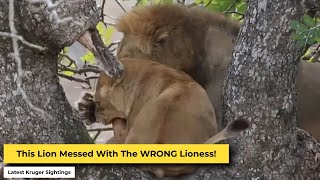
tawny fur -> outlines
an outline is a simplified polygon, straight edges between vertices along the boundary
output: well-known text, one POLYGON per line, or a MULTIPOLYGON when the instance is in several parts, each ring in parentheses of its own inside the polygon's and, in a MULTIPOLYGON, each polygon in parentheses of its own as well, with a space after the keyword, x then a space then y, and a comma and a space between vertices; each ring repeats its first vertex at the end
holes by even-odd
MULTIPOLYGON (((224 79, 227 67, 231 59, 233 48, 240 26, 237 22, 231 20, 218 13, 211 13, 199 8, 189 8, 176 5, 158 5, 154 6, 137 7, 120 18, 116 25, 118 30, 124 33, 124 37, 118 48, 118 58, 126 57, 147 59, 159 62, 184 71, 196 80, 206 91, 215 109, 219 129, 221 129, 222 109, 221 93, 224 79)), ((302 62, 299 69, 298 88, 299 92, 298 97, 298 126, 308 131, 320 140, 320 83, 316 78, 320 76, 320 65, 306 63, 302 62)))
MULTIPOLYGON (((126 70, 120 79, 112 79, 105 74, 101 74, 98 80, 93 98, 87 98, 96 104, 95 114, 88 117, 94 116, 96 121, 107 125, 113 123, 115 137, 111 138, 108 143, 145 144, 186 144, 215 143, 221 140, 237 136, 242 131, 248 127, 248 122, 243 120, 236 120, 228 126, 222 131, 218 133, 214 110, 204 89, 188 75, 182 71, 179 71, 162 64, 148 60, 133 59, 121 59, 126 70)), ((153 172, 159 177, 186 174, 194 172, 199 167, 192 165, 158 165, 156 166, 147 166, 142 168, 153 172)))
POLYGON ((127 13, 119 19, 116 26, 119 31, 124 33, 124 37, 118 48, 118 52, 117 56, 120 58, 127 57, 147 59, 169 65, 176 69, 182 70, 188 74, 200 84, 207 92, 211 102, 214 105, 219 127, 221 123, 221 99, 219 94, 223 81, 220 77, 224 75, 226 66, 230 59, 233 48, 234 42, 238 33, 240 25, 236 22, 229 19, 219 13, 210 13, 198 8, 188 8, 176 5, 161 5, 157 6, 138 7, 127 13))

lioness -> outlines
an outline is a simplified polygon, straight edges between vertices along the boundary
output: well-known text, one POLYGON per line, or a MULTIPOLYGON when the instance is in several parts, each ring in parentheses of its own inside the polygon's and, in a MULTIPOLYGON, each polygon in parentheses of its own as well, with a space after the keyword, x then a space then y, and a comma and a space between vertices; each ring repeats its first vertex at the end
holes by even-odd
MULTIPOLYGON (((236 136, 249 126, 249 122, 245 120, 239 119, 234 121, 222 131, 218 133, 215 115, 215 112, 204 89, 187 74, 159 63, 147 60, 125 58, 120 61, 124 64, 125 71, 121 78, 113 79, 103 73, 99 77, 93 97, 93 103, 95 103, 95 114, 88 117, 86 124, 90 124, 97 121, 106 125, 113 123, 115 137, 112 138, 112 143, 154 144, 180 144, 215 143, 221 140, 236 136)), ((194 172, 199 167, 192 165, 161 165, 142 168, 154 172, 158 177, 169 176, 174 176, 194 172)), ((79 111, 86 112, 85 107, 90 107, 92 106, 79 103, 83 106, 79 111)))

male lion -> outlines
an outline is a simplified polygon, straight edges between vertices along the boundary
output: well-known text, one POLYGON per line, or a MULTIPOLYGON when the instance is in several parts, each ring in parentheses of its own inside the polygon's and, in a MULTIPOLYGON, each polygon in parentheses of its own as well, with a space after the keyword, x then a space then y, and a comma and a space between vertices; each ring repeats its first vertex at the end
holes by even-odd
MULTIPOLYGON (((121 78, 113 79, 103 73, 99 77, 94 95, 87 94, 81 99, 88 101, 89 98, 89 104, 78 103, 80 112, 92 112, 90 109, 91 105, 95 105, 95 115, 86 114, 88 117, 86 124, 90 124, 94 122, 98 122, 108 125, 112 122, 115 136, 112 138, 111 143, 148 144, 186 144, 215 143, 222 140, 236 136, 249 126, 249 121, 240 119, 234 121, 223 130, 218 133, 214 109, 204 89, 188 75, 182 71, 176 70, 166 65, 148 60, 132 59, 125 58, 121 60, 125 68, 125 71, 121 78)), ((156 165, 142 168, 154 172, 158 177, 169 176, 173 176, 191 173, 197 170, 198 166, 192 165, 156 165)))
MULTIPOLYGON (((147 59, 165 64, 177 69, 182 70, 188 74, 205 89, 215 109, 219 129, 221 128, 222 110, 221 92, 227 67, 231 59, 234 43, 240 27, 238 23, 230 19, 219 13, 210 13, 203 9, 197 8, 191 8, 175 5, 155 5, 157 6, 137 7, 120 18, 116 26, 119 31, 124 33, 123 39, 119 45, 118 50, 118 58, 126 57, 147 59)), ((299 101, 298 116, 298 126, 308 131, 320 140, 320 83, 319 79, 320 71, 320 65, 312 65, 302 62, 299 69, 298 88, 299 92, 298 97, 299 101)))
POLYGON ((188 8, 176 5, 156 5, 158 6, 137 7, 120 18, 116 26, 119 31, 124 33, 124 37, 119 45, 117 56, 119 58, 127 57, 147 59, 166 64, 176 69, 182 70, 188 74, 206 90, 210 100, 214 106, 219 127, 221 127, 221 106, 222 108, 220 93, 224 75, 233 50, 233 45, 238 33, 240 27, 238 23, 227 18, 223 15, 219 13, 209 13, 201 9, 195 8, 188 8))

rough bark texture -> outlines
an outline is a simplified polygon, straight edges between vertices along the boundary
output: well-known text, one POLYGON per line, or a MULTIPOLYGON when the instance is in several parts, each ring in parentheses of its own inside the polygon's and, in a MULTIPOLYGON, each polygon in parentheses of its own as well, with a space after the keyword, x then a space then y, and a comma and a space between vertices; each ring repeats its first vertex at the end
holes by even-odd
POLYGON ((302 177, 305 179, 320 179, 320 165, 315 160, 316 153, 320 147, 312 137, 310 137, 302 131, 297 132, 296 123, 296 101, 297 101, 295 80, 297 75, 298 62, 299 56, 301 51, 296 47, 292 37, 292 32, 289 27, 290 20, 299 19, 303 13, 302 9, 298 1, 266 0, 249 0, 246 18, 242 29, 233 55, 233 59, 228 71, 228 76, 225 82, 224 97, 225 121, 235 119, 242 116, 250 119, 252 123, 252 127, 240 138, 231 141, 233 149, 236 153, 233 157, 233 169, 230 169, 230 173, 234 175, 233 179, 247 179, 251 178, 264 179, 291 179, 295 177, 302 177))
MULTIPOLYGON (((57 24, 48 11, 44 9, 44 5, 37 5, 29 4, 28 1, 15 1, 15 25, 19 35, 23 36, 27 41, 49 48, 45 51, 41 51, 27 47, 19 42, 21 62, 24 72, 24 76, 22 80, 22 87, 34 105, 43 109, 53 118, 43 117, 38 113, 30 109, 17 90, 16 80, 17 78, 17 68, 15 60, 13 56, 12 42, 11 38, 1 36, 0 51, 0 120, 1 124, 0 129, 0 144, 9 143, 91 143, 91 140, 79 118, 74 113, 67 101, 63 90, 59 83, 57 72, 57 54, 65 45, 70 45, 75 41, 77 37, 89 27, 94 26, 98 21, 94 1, 89 0, 87 1, 79 1, 76 5, 68 3, 63 3, 57 11, 61 17, 66 16, 71 16, 80 21, 86 22, 83 27, 71 23, 57 24)), ((0 1, 0 31, 5 32, 10 32, 8 21, 9 3, 6 1, 0 1)), ((0 146, 0 156, 2 156, 4 146, 0 146)))
MULTIPOLYGON (((225 102, 227 110, 227 119, 233 119, 244 114, 253 121, 252 128, 239 140, 232 142, 235 153, 232 165, 223 165, 205 166, 193 175, 170 179, 193 179, 197 180, 216 179, 288 179, 297 174, 314 179, 319 169, 313 156, 320 151, 320 147, 313 139, 303 132, 295 130, 295 94, 294 79, 297 73, 296 60, 298 56, 298 52, 291 39, 288 25, 289 19, 298 18, 302 14, 295 8, 299 7, 298 0, 290 2, 282 1, 250 0, 247 18, 236 48, 235 57, 230 68, 228 80, 226 84, 226 95, 225 102)), ((75 4, 63 3, 58 9, 58 13, 62 16, 71 16, 78 20, 86 22, 85 26, 81 27, 71 23, 57 25, 43 5, 36 6, 24 1, 15 0, 16 17, 16 27, 19 33, 29 41, 49 48, 49 50, 41 52, 30 48, 20 43, 20 53, 24 69, 23 88, 34 104, 49 113, 52 119, 44 118, 29 107, 18 93, 16 83, 17 72, 15 60, 12 55, 12 39, 0 37, 0 136, 0 144, 9 143, 92 143, 83 125, 66 100, 63 90, 59 83, 57 75, 57 53, 63 47, 72 43, 85 30, 96 23, 98 13, 92 0, 79 1, 75 4)), ((115 165, 95 166, 77 166, 77 179, 155 179, 154 176, 131 167, 115 165)), ((0 1, 0 31, 9 32, 8 21, 8 1, 0 1)), ((4 151, 0 146, 0 158, 4 151)))

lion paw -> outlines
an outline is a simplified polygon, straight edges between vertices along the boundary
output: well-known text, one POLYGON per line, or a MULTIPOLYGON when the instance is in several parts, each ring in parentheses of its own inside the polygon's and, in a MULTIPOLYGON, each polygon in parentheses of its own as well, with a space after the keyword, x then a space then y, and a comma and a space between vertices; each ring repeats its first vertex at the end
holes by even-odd
POLYGON ((79 101, 77 102, 76 103, 76 107, 78 110, 81 116, 85 117, 85 119, 84 123, 87 125, 94 124, 92 123, 96 122, 95 112, 96 108, 96 105, 93 99, 93 94, 92 94, 88 92, 84 92, 81 97, 79 101))

